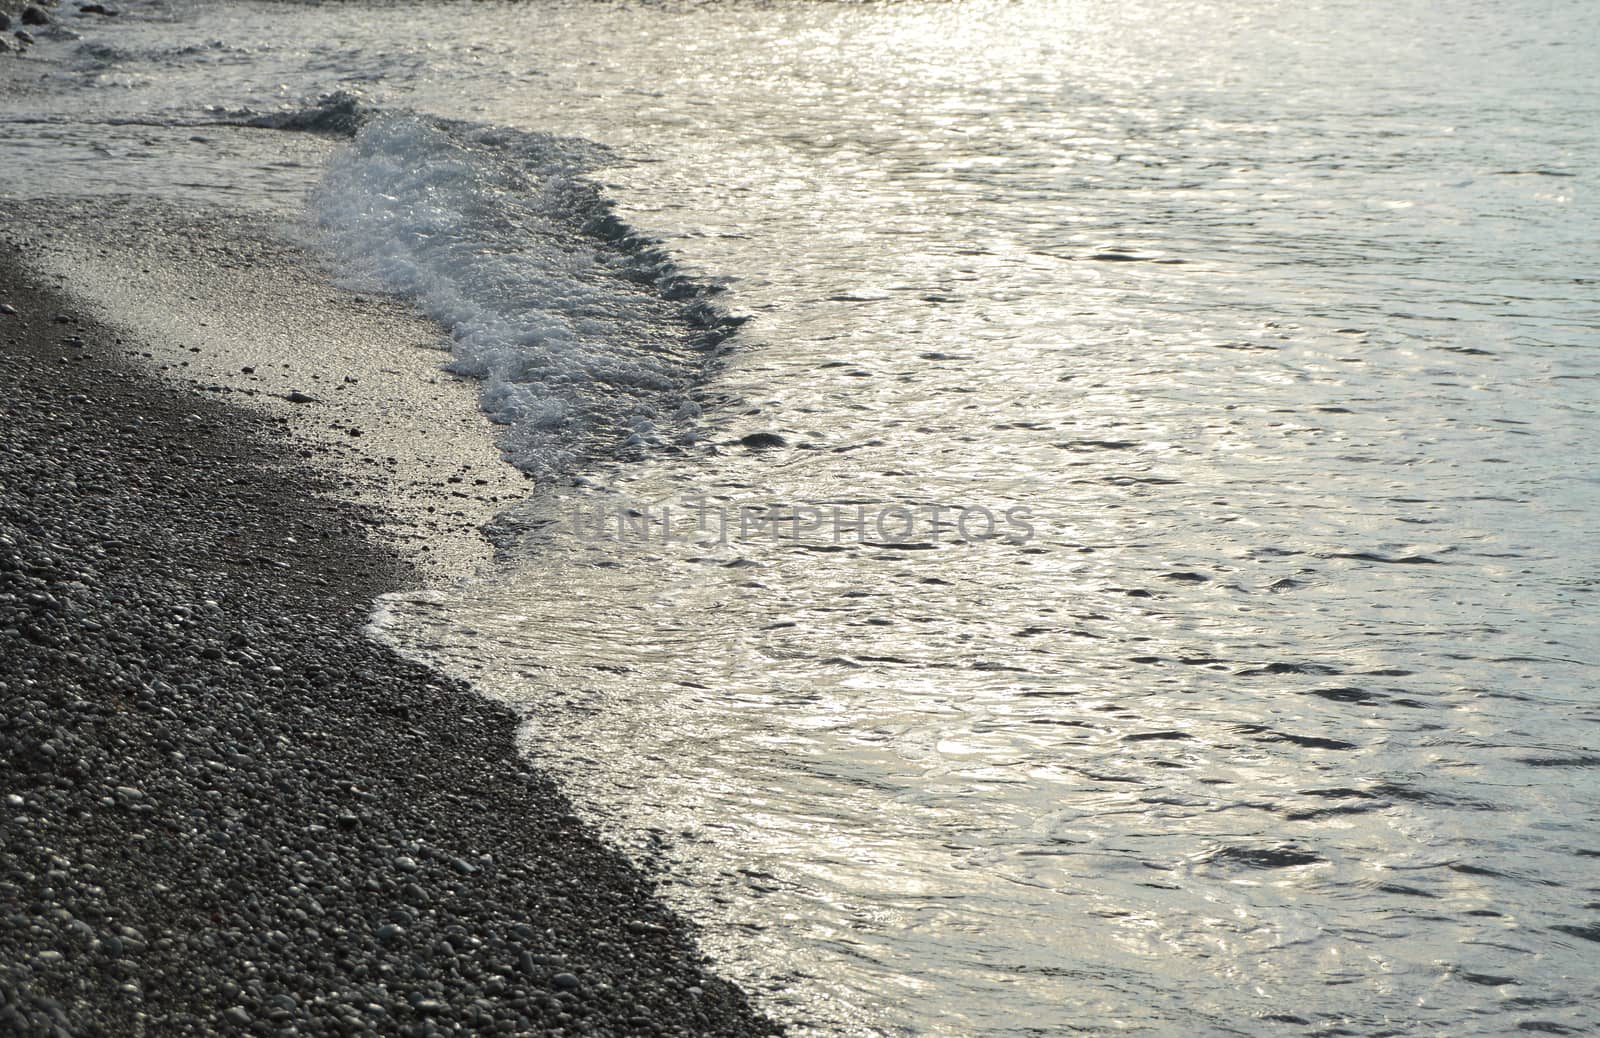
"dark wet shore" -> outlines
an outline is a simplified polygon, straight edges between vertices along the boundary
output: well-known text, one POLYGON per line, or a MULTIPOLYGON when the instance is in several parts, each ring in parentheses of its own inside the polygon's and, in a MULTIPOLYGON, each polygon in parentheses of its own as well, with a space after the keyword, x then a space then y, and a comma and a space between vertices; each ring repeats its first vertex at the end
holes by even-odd
POLYGON ((323 476, 289 461, 293 444, 270 419, 156 382, 125 365, 113 331, 76 317, 69 302, 33 281, 9 246, 0 249, 0 349, 0 850, 0 1032, 23 1034, 445 1034, 754 1035, 772 1031, 736 988, 705 973, 683 923, 660 906, 643 877, 581 827, 554 785, 515 755, 512 714, 366 640, 360 633, 372 597, 409 581, 407 568, 364 535, 374 518, 322 494, 323 476))

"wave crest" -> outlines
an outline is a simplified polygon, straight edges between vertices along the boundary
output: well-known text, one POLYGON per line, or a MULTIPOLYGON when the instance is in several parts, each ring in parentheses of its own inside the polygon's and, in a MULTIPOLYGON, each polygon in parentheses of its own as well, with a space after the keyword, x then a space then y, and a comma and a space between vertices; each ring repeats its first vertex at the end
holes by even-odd
POLYGON ((365 282, 412 299, 451 333, 449 371, 482 380, 481 405, 503 429, 500 441, 510 461, 540 479, 565 473, 586 456, 621 447, 666 442, 689 389, 703 378, 717 347, 739 323, 711 301, 712 290, 684 275, 660 245, 629 228, 586 174, 611 156, 593 142, 402 114, 376 114, 355 103, 347 108, 360 122, 350 145, 335 159, 312 201, 323 244, 344 270, 365 282))

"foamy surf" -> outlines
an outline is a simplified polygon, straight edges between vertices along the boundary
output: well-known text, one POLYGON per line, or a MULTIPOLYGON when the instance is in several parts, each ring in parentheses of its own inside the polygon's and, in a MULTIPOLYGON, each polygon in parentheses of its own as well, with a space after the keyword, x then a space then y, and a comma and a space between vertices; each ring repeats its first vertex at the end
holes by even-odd
POLYGON ((540 479, 568 473, 576 462, 598 451, 664 443, 693 436, 687 424, 698 412, 686 396, 737 322, 707 301, 711 291, 684 276, 665 253, 617 219, 611 204, 585 174, 609 158, 604 148, 579 140, 395 113, 367 117, 348 146, 336 156, 311 201, 322 248, 352 282, 405 296, 450 332, 448 371, 482 380, 481 407, 503 430, 500 443, 511 463, 540 479))

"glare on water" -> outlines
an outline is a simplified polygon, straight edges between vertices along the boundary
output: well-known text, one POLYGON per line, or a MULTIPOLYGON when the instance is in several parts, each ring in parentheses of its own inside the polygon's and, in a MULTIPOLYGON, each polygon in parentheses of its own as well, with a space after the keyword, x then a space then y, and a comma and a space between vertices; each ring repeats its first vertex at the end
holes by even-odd
POLYGON ((742 11, 651 21, 652 47, 598 57, 633 113, 617 119, 611 95, 561 116, 563 125, 621 143, 637 161, 604 173, 637 221, 658 231, 757 319, 705 402, 711 449, 593 472, 535 505, 521 563, 439 605, 403 610, 393 630, 533 709, 526 738, 641 857, 658 864, 709 928, 708 943, 804 1022, 931 1034, 1255 1031, 1273 1021, 1354 1029, 1500 1029, 1530 1020, 1583 1028, 1595 946, 1560 929, 1592 894, 1592 662, 1592 479, 1576 478, 1594 423, 1593 207, 1578 176, 1594 147, 1575 130, 1594 90, 1571 77, 1553 106, 1529 49, 1574 71, 1533 25, 1512 42, 1362 9, 943 6, 742 11), (687 543, 662 543, 662 511, 709 499, 732 516, 745 506, 1029 508, 1037 536, 971 542, 947 518, 909 538, 722 536, 689 524, 687 543), (650 504, 657 523, 581 537, 583 509, 650 504), (750 451, 737 437, 776 432, 787 446, 750 451))

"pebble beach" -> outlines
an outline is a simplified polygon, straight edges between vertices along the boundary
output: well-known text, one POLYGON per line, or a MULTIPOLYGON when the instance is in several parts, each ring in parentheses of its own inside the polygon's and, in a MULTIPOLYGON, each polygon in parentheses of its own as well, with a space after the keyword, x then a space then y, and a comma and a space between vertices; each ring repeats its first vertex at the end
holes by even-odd
POLYGON ((0 1029, 16 1034, 597 1034, 758 1035, 772 1030, 738 990, 705 971, 686 924, 655 900, 649 881, 581 826, 554 785, 516 757, 512 713, 375 645, 361 634, 372 598, 414 580, 414 570, 369 536, 377 517, 335 498, 278 423, 150 378, 126 363, 127 337, 84 317, 7 246, 0 255, 0 417, 0 743, 5 761, 0 837, 0 1029))

